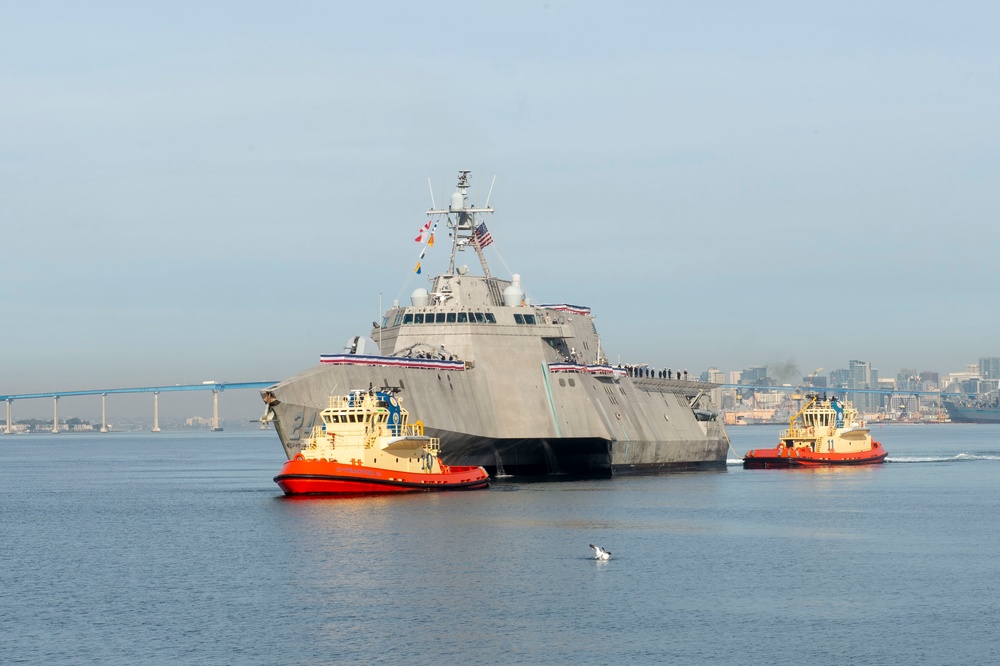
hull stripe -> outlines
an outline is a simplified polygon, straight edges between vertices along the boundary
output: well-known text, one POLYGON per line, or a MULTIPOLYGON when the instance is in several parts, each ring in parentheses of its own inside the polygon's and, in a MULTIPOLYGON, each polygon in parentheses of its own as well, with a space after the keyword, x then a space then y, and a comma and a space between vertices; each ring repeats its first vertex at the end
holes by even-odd
POLYGON ((397 480, 318 474, 310 474, 299 473, 295 474, 280 474, 272 479, 278 484, 286 480, 303 480, 326 481, 351 485, 356 484, 390 486, 426 490, 459 489, 488 486, 488 481, 484 479, 476 479, 458 482, 428 483, 410 482, 397 480))

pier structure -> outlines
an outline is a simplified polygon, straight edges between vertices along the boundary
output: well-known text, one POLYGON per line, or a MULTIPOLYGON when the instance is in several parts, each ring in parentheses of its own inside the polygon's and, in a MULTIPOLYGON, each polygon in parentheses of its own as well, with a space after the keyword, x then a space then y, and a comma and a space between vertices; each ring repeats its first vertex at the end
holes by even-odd
POLYGON ((0 399, 6 403, 6 423, 3 433, 8 434, 13 433, 13 402, 19 400, 51 398, 53 402, 53 424, 52 433, 59 433, 58 402, 61 397, 71 397, 97 395, 101 396, 102 419, 100 432, 108 432, 107 422, 106 399, 109 394, 153 393, 153 424, 152 432, 160 432, 158 421, 158 397, 161 392, 190 391, 202 391, 211 390, 213 394, 213 413, 211 431, 217 432, 224 430, 220 425, 218 399, 219 393, 225 390, 244 389, 261 389, 274 385, 278 381, 218 382, 213 380, 198 384, 82 390, 0 395, 0 399))

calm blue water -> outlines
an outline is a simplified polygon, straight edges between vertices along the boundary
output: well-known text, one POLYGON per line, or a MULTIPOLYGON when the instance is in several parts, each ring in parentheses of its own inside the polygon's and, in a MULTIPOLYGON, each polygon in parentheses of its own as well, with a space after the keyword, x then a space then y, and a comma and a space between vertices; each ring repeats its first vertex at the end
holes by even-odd
MULTIPOLYGON (((723 472, 562 483, 497 483, 488 491, 361 499, 285 499, 271 479, 284 461, 274 432, 0 436, 0 650, 6 663, 194 664, 459 663, 507 664, 710 663, 775 664, 994 664, 1000 651, 998 596, 1000 577, 1000 426, 882 426, 875 433, 890 452, 889 463, 875 468, 800 471, 729 468, 723 472), (614 559, 602 564, 591 559, 591 541, 613 551, 614 559)), ((777 427, 743 427, 730 430, 738 454, 775 442, 777 427)))

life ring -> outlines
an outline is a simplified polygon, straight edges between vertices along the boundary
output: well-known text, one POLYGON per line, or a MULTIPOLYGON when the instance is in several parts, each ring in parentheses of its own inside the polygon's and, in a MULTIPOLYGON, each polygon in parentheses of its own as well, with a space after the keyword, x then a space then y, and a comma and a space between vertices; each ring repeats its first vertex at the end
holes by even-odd
POLYGON ((294 456, 293 460, 297 461, 301 461, 305 460, 304 455, 300 452, 294 456))

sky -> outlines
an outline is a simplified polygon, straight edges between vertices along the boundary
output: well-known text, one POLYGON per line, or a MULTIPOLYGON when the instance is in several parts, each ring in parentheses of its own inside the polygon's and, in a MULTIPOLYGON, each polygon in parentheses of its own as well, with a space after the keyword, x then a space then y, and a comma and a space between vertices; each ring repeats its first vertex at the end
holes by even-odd
MULTIPOLYGON (((286 378, 317 363, 319 353, 339 352, 350 336, 368 333, 380 311, 447 267, 447 247, 436 245, 415 277, 416 234, 432 201, 449 197, 459 168, 473 170, 472 203, 484 204, 493 178, 490 258, 500 278, 517 272, 533 301, 590 305, 610 359, 700 371, 775 364, 824 373, 859 358, 891 378, 902 367, 946 373, 1000 352, 996 223, 1000 169, 1000 5, 989 2, 454 2, 13 2, 5 3, 0 33, 0 393, 286 378)), ((258 411, 253 391, 242 402, 258 411)))

